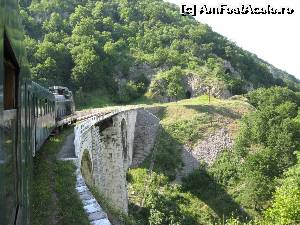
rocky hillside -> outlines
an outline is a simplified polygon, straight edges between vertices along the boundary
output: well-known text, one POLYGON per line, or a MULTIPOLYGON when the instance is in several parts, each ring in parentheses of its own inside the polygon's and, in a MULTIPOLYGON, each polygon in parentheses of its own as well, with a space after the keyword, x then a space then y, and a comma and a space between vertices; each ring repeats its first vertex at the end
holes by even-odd
POLYGON ((208 26, 198 22, 192 18, 181 16, 177 7, 161 0, 111 0, 105 1, 83 0, 20 0, 21 13, 26 31, 26 44, 33 78, 44 85, 66 85, 76 91, 77 97, 83 93, 100 90, 108 96, 112 96, 114 101, 123 102, 128 102, 146 93, 151 97, 165 101, 170 101, 199 95, 210 92, 215 96, 226 98, 232 95, 240 94, 257 87, 277 85, 288 86, 295 90, 299 89, 299 81, 292 76, 275 68, 249 52, 245 51, 229 40, 215 32, 208 26))
POLYGON ((212 99, 210 103, 207 95, 187 100, 150 106, 150 110, 160 118, 161 129, 155 145, 148 158, 140 162, 139 166, 131 169, 128 174, 130 203, 131 208, 130 213, 139 225, 147 225, 176 224, 180 225, 217 224, 235 225, 240 224, 249 225, 256 224, 261 225, 278 224, 298 224, 300 208, 300 199, 299 162, 296 158, 300 144, 299 134, 300 126, 300 115, 299 111, 300 95, 286 88, 274 87, 267 89, 261 88, 246 95, 247 99, 234 97, 228 100, 212 99))
POLYGON ((172 224, 171 219, 173 216, 177 224, 212 224, 221 220, 220 212, 227 216, 236 210, 240 211, 225 194, 225 192, 218 192, 219 196, 209 191, 201 184, 197 187, 201 190, 204 189, 202 194, 210 195, 209 200, 219 204, 218 208, 219 212, 215 212, 213 206, 205 200, 197 196, 189 194, 189 190, 185 190, 182 188, 188 176, 202 167, 210 167, 221 152, 230 152, 237 134, 238 122, 241 117, 254 109, 251 105, 243 100, 221 100, 213 98, 209 103, 208 95, 196 98, 172 103, 158 104, 153 106, 149 106, 147 110, 153 113, 160 119, 161 129, 158 135, 153 151, 145 161, 140 160, 140 165, 133 168, 129 171, 129 195, 131 204, 130 213, 136 220, 138 224, 172 224), (156 220, 156 216, 159 218, 165 217, 164 221, 156 220), (147 171, 152 166, 152 172, 147 171), (156 210, 160 215, 155 215, 156 210))

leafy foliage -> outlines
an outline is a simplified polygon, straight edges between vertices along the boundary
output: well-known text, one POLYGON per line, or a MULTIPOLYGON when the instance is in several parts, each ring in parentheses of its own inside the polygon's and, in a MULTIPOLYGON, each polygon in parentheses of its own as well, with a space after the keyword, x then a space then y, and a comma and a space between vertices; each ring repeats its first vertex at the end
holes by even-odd
POLYGON ((152 88, 163 86, 168 96, 180 99, 184 97, 183 87, 178 83, 182 74, 181 69, 188 69, 216 85, 220 83, 234 94, 244 93, 249 82, 255 87, 277 85, 286 85, 296 90, 299 85, 297 80, 284 72, 275 69, 252 54, 243 50, 224 37, 214 32, 206 25, 196 22, 192 17, 181 17, 176 7, 160 0, 121 0, 96 1, 92 0, 55 0, 51 1, 41 0, 20 0, 21 14, 27 34, 26 42, 33 78, 44 85, 65 85, 75 90, 81 87, 84 92, 88 92, 99 89, 107 89, 108 95, 113 95, 117 101, 127 102, 144 94, 154 75, 159 71, 157 77, 153 82, 152 88), (151 68, 146 81, 140 82, 135 74, 143 73, 143 64, 151 68), (227 68, 228 63, 233 67, 236 73, 227 68), (133 84, 138 86, 138 91, 134 90, 133 84), (137 72, 134 68, 138 66, 142 66, 137 72), (119 83, 125 78, 126 82, 119 83), (163 78, 160 82, 159 77, 163 78))
POLYGON ((150 86, 150 93, 155 94, 153 93, 159 92, 159 95, 164 96, 175 99, 183 99, 185 96, 184 87, 183 89, 182 82, 183 74, 182 70, 178 67, 173 67, 171 70, 158 74, 152 82, 150 86))
MULTIPOLYGON (((250 212, 252 216, 262 216, 264 210, 269 207, 272 196, 276 188, 274 204, 266 211, 267 219, 256 223, 277 224, 294 224, 296 212, 293 207, 298 204, 296 197, 299 193, 299 186, 293 182, 294 177, 290 179, 286 178, 281 187, 276 189, 277 179, 281 177, 286 170, 291 170, 295 172, 297 167, 293 166, 296 162, 294 152, 299 151, 300 143, 299 132, 300 128, 299 117, 299 96, 286 88, 281 88, 275 87, 267 89, 262 88, 248 94, 249 101, 257 107, 257 110, 245 116, 241 122, 241 127, 234 149, 231 153, 223 153, 214 164, 210 171, 216 179, 227 187, 241 204, 250 212), (286 215, 280 204, 288 204, 293 208, 289 209, 290 215, 286 215), (287 195, 284 203, 283 200, 287 190, 296 198, 292 199, 287 195)), ((284 176, 287 176, 293 172, 289 172, 284 176)), ((297 173, 293 175, 297 176, 297 173)))
POLYGON ((300 155, 298 152, 298 163, 294 166, 289 169, 285 174, 284 178, 280 182, 280 186, 276 190, 271 206, 265 213, 266 220, 270 223, 277 224, 295 224, 299 223, 300 219, 300 155))

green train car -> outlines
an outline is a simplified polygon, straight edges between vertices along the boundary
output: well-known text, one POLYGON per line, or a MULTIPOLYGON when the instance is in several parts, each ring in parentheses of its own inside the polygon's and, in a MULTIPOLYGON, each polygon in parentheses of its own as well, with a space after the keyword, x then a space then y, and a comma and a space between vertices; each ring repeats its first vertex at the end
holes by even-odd
POLYGON ((0 225, 30 225, 30 195, 32 171, 32 158, 42 145, 55 127, 56 123, 56 100, 53 93, 37 84, 31 81, 30 74, 25 52, 23 30, 20 19, 19 12, 18 0, 0 0, 0 225))
POLYGON ((30 224, 30 192, 31 162, 32 160, 30 116, 29 110, 26 106, 30 106, 28 86, 30 82, 29 70, 27 64, 23 42, 24 35, 20 19, 17 0, 0 0, 0 224, 6 225, 17 224, 30 224))

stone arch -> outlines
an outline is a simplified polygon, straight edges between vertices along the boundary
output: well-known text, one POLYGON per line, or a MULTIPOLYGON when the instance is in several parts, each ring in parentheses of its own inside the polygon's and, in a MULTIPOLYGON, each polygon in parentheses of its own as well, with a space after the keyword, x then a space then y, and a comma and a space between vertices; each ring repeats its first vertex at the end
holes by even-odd
POLYGON ((128 156, 128 150, 127 135, 127 127, 125 119, 123 118, 121 122, 121 137, 123 152, 123 158, 126 160, 128 156))
POLYGON ((83 152, 82 156, 81 161, 80 169, 83 177, 84 177, 86 183, 91 186, 93 185, 93 168, 92 159, 90 155, 90 153, 86 148, 83 152))

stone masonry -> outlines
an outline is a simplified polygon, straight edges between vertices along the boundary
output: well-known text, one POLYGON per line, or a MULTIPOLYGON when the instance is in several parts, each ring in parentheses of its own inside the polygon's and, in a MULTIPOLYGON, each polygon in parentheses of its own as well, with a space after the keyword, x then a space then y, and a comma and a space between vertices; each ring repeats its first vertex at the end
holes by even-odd
POLYGON ((126 172, 132 161, 132 153, 136 115, 136 111, 132 111, 123 113, 113 117, 103 126, 103 121, 101 121, 91 128, 93 140, 92 141, 92 146, 93 176, 94 184, 101 193, 108 199, 112 201, 114 206, 122 210, 127 214, 128 208, 127 183, 126 182, 126 172))
POLYGON ((146 157, 150 154, 153 148, 157 134, 157 133, 159 126, 159 119, 151 113, 150 112, 143 109, 139 109, 137 115, 136 125, 135 130, 134 136, 135 136, 133 145, 133 160, 131 166, 131 167, 135 167, 137 166, 144 161, 146 157))
MULTIPOLYGON (((123 109, 109 113, 93 117, 77 125, 74 130, 75 134, 75 138, 74 142, 78 168, 81 168, 83 153, 88 152, 91 168, 92 183, 101 194, 112 203, 112 205, 126 213, 128 212, 128 200, 126 176, 128 168, 139 163, 144 160, 146 156, 150 153, 155 141, 156 135, 159 125, 159 119, 149 112, 141 108, 135 108, 133 109, 123 109)), ((80 180, 79 185, 83 184, 80 172, 78 180, 80 180)), ((82 189, 86 190, 87 187, 82 189)))

